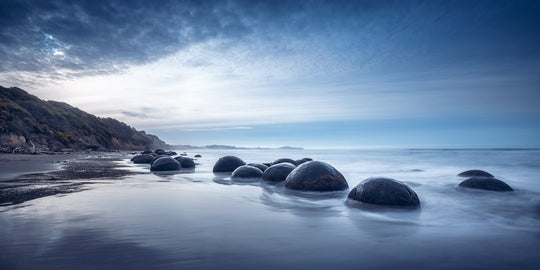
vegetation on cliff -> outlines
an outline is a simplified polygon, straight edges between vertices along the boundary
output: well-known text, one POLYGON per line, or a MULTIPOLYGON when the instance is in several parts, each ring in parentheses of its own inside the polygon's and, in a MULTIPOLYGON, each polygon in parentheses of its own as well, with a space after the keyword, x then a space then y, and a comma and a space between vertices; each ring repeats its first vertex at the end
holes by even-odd
POLYGON ((149 148, 163 148, 168 146, 157 137, 135 129, 117 120, 110 118, 100 118, 62 102, 50 101, 44 101, 16 87, 6 88, 0 86, 0 149, 4 151, 13 151, 19 149, 23 151, 50 151, 68 148, 73 149, 114 149, 135 150, 149 148))

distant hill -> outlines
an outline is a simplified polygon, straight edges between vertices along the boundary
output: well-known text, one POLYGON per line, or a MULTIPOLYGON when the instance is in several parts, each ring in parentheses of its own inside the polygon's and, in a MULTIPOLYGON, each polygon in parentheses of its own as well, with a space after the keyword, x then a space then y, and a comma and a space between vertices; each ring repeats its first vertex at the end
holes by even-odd
POLYGON ((0 86, 0 151, 7 152, 19 151, 24 152, 35 151, 53 151, 61 149, 128 150, 141 150, 147 148, 166 148, 168 145, 156 136, 135 129, 117 120, 110 118, 101 118, 85 112, 66 103, 53 101, 45 101, 18 88, 5 88, 0 86))

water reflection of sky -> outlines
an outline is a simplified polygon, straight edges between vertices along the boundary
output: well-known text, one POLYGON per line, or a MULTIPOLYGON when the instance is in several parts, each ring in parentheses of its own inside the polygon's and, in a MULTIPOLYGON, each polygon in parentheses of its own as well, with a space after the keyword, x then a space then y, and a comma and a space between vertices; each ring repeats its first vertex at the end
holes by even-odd
MULTIPOLYGON (((350 269, 398 267, 402 269, 461 269, 534 269, 540 265, 536 252, 539 246, 540 219, 534 212, 534 205, 539 204, 537 193, 519 188, 515 194, 498 194, 460 190, 451 185, 456 179, 446 174, 447 167, 435 172, 435 168, 422 160, 414 159, 414 167, 419 164, 425 172, 416 172, 415 189, 422 201, 422 208, 418 212, 392 209, 360 209, 346 202, 346 193, 328 197, 312 194, 296 195, 285 192, 279 184, 258 183, 221 185, 215 179, 228 181, 226 176, 216 176, 211 173, 212 160, 219 155, 206 152, 195 172, 161 175, 149 173, 127 177, 121 181, 93 184, 88 191, 34 200, 0 213, 0 268, 76 269, 118 268, 189 269, 326 269, 331 268, 350 269), (439 174, 445 176, 436 180, 423 180, 439 174)), ((345 171, 349 177, 355 173, 350 169, 359 161, 349 156, 342 160, 331 157, 330 162, 345 171)), ((396 165, 395 171, 403 171, 405 176, 415 174, 402 170, 412 165, 404 162, 396 165)))

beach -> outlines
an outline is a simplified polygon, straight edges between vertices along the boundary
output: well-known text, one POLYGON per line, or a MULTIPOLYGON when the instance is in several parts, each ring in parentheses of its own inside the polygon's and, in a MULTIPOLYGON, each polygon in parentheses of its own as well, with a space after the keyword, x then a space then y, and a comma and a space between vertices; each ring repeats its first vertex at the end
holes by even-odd
POLYGON ((25 174, 7 180, 2 170, 2 191, 19 184, 21 190, 60 187, 58 192, 16 200, 14 194, 0 206, 0 269, 169 269, 382 269, 398 267, 405 269, 537 269, 540 265, 537 251, 540 246, 540 155, 539 150, 323 150, 243 149, 239 150, 199 150, 187 153, 190 158, 200 153, 195 170, 174 172, 151 173, 148 165, 131 164, 129 152, 107 153, 81 153, 44 157, 18 156, 16 161, 0 161, 5 169, 10 162, 41 163, 46 172, 25 174), (288 192, 283 185, 261 181, 245 183, 235 181, 226 175, 212 173, 213 164, 224 155, 235 155, 248 162, 266 162, 285 157, 297 159, 307 157, 328 162, 341 172, 349 182, 349 190, 364 179, 375 176, 391 177, 402 181, 414 189, 420 198, 421 207, 416 210, 367 206, 347 200, 347 191, 327 194, 315 192, 288 192), (514 192, 492 192, 459 188, 461 178, 455 175, 467 169, 485 169, 514 187, 514 192))

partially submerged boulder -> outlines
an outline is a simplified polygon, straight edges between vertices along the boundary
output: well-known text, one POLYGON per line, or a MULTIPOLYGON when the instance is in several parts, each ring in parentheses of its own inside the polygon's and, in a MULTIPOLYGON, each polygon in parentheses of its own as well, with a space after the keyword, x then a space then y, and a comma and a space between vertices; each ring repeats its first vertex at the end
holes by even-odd
POLYGON ((296 167, 292 164, 288 163, 278 163, 267 168, 264 172, 262 176, 263 180, 269 181, 273 181, 277 182, 284 181, 287 177, 295 168, 296 167))
POLYGON ((360 183, 350 191, 348 198, 354 200, 366 203, 381 205, 396 206, 419 206, 420 202, 416 193, 409 187, 405 184, 395 179, 382 177, 376 177, 372 178, 368 178, 360 183))
POLYGON ((272 162, 272 165, 274 165, 282 163, 289 163, 295 166, 297 165, 295 160, 288 158, 281 158, 279 159, 278 159, 272 162))
POLYGON ((243 165, 234 170, 231 175, 231 178, 260 178, 263 174, 263 173, 259 168, 252 166, 247 165, 243 165))
POLYGON ((244 161, 239 158, 235 156, 223 156, 225 157, 220 158, 215 164, 213 168, 213 172, 232 172, 237 168, 246 164, 244 161))
POLYGON ((167 156, 163 157, 161 157, 154 161, 151 166, 150 170, 153 171, 173 171, 180 170, 182 167, 180 163, 176 160, 171 157, 167 156))
POLYGON ((247 165, 259 168, 263 173, 266 169, 268 169, 268 166, 264 165, 265 164, 253 163, 248 163, 247 165))
POLYGON ((137 155, 132 158, 131 161, 136 164, 151 164, 154 158, 154 156, 150 154, 139 154, 141 155, 137 155))
POLYGON ((476 189, 486 190, 493 191, 513 191, 513 190, 509 185, 502 181, 494 178, 480 177, 471 177, 461 182, 459 185, 461 187, 476 189))
POLYGON ((476 169, 472 170, 468 170, 458 174, 458 176, 465 177, 494 177, 493 175, 489 173, 482 170, 479 170, 476 169))
POLYGON ((174 158, 176 160, 181 164, 182 168, 194 168, 195 166, 195 161, 194 163, 193 159, 183 156, 179 156, 174 158))
POLYGON ((310 191, 336 191, 348 189, 348 184, 345 178, 339 171, 329 164, 321 161, 310 161, 302 164, 295 168, 287 177, 285 181, 284 186, 290 189, 310 191))

